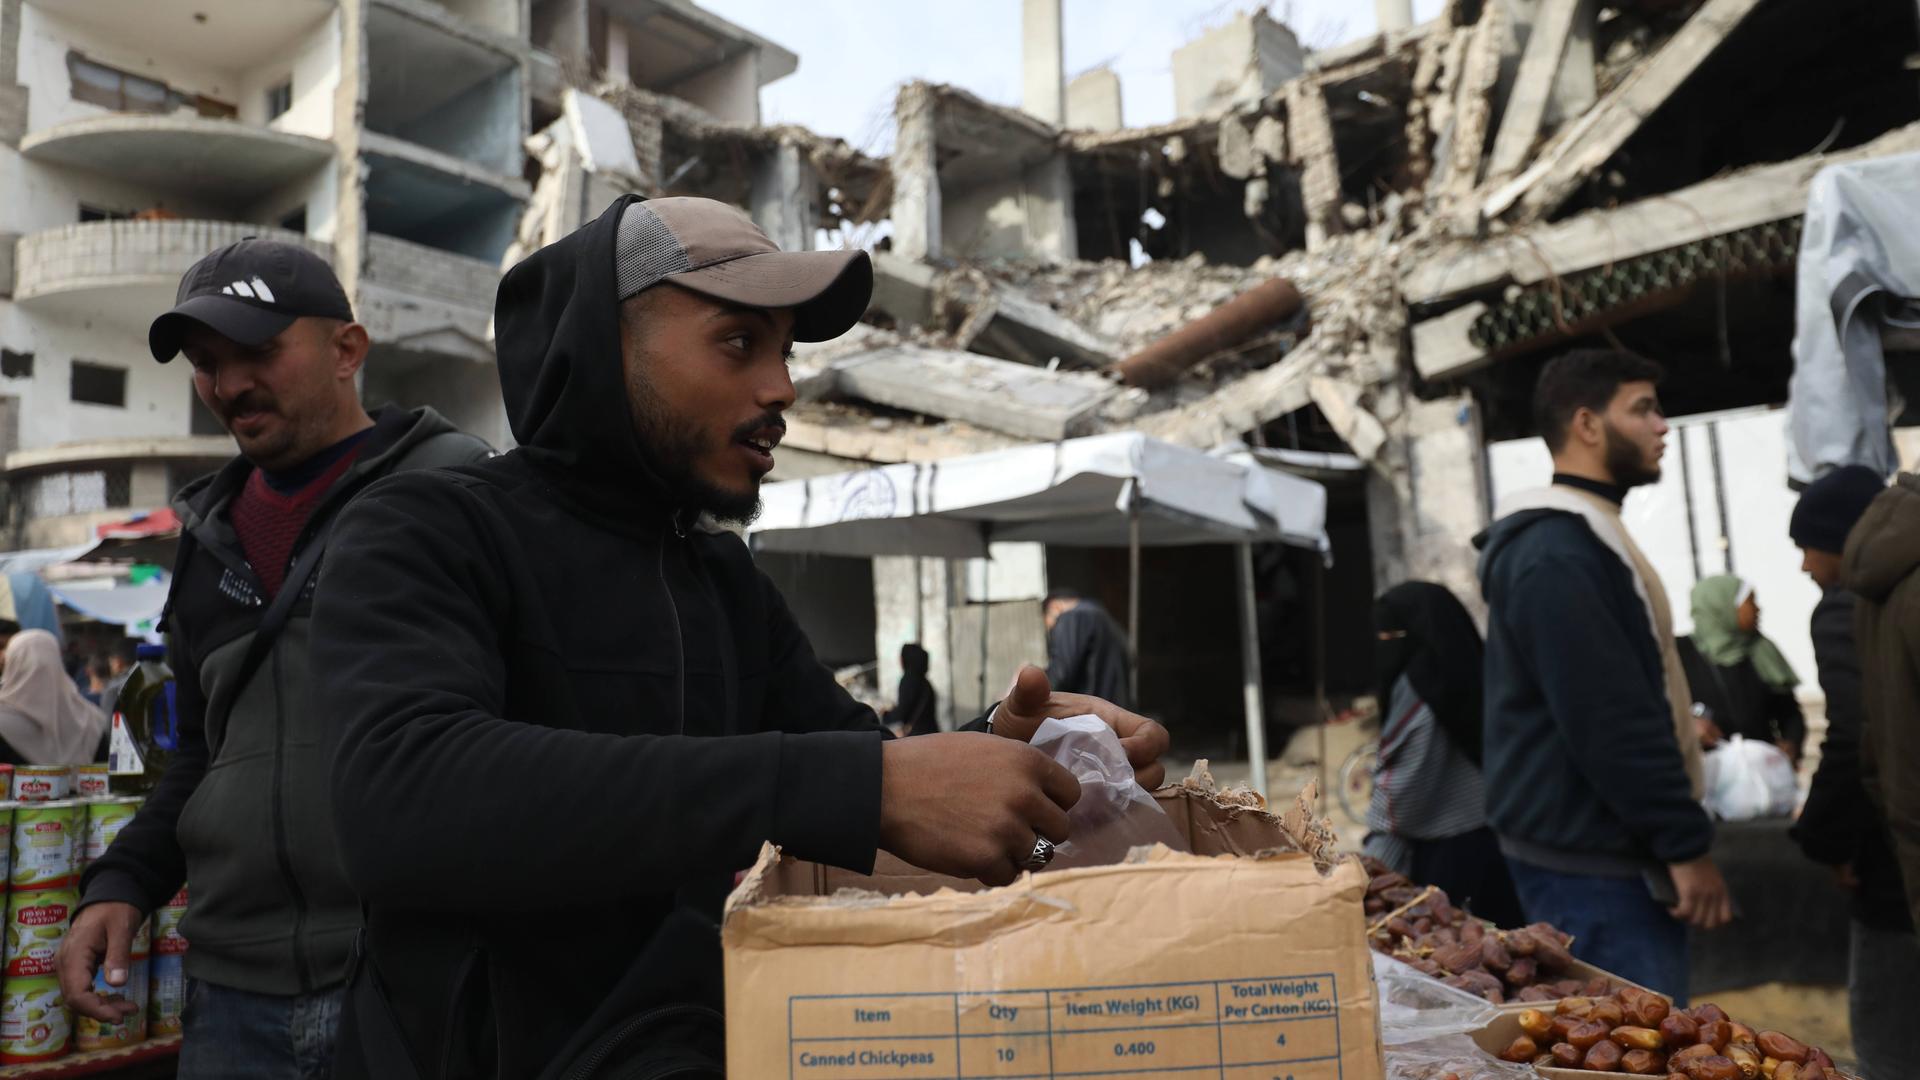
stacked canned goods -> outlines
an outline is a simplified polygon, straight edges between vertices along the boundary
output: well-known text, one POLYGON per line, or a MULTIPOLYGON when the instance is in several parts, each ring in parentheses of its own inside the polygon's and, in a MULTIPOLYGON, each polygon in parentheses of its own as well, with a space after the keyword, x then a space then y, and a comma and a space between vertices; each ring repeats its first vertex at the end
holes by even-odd
POLYGON ((182 1033, 181 1016, 185 1001, 184 956, 189 945, 180 932, 181 921, 187 909, 188 893, 185 887, 171 901, 154 913, 150 969, 149 1034, 155 1037, 182 1033))
POLYGON ((142 925, 134 943, 132 970, 124 987, 109 987, 97 977, 95 989, 138 1006, 123 1022, 108 1024, 82 1018, 76 1027, 60 991, 53 960, 78 905, 80 873, 88 863, 100 857, 137 810, 141 800, 110 795, 104 766, 20 766, 0 769, 12 799, 0 802, 0 881, 5 882, 3 972, 0 976, 0 1064, 44 1061, 67 1053, 71 1042, 83 1050, 120 1048, 147 1038, 150 989, 148 925, 142 925))

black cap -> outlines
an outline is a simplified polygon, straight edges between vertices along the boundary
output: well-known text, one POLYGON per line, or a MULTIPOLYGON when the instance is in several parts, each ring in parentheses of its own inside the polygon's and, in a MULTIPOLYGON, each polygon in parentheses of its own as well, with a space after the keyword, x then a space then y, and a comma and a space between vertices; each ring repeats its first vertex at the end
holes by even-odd
POLYGON ((1795 546, 1835 554, 1843 554, 1849 534, 1874 500, 1887 489, 1886 479, 1872 468, 1861 465, 1847 465, 1827 473, 1805 488, 1790 518, 1789 533, 1795 546))
POLYGON ((227 338, 245 345, 260 345, 286 329, 296 319, 307 316, 353 321, 354 317, 343 288, 328 263, 316 253, 295 244, 250 237, 214 251, 191 266, 181 280, 174 307, 154 320, 149 329, 149 347, 155 359, 165 364, 180 352, 182 339, 197 323, 227 338))

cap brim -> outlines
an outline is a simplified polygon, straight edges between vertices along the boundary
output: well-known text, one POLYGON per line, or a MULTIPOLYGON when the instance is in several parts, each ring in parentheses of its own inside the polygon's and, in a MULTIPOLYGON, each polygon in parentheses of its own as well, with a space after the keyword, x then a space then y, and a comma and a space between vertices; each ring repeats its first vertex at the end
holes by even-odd
POLYGON ((204 326, 233 341, 250 346, 263 344, 290 326, 299 316, 264 309, 224 295, 203 295, 188 299, 155 319, 149 330, 150 351, 156 360, 165 364, 178 355, 185 337, 196 325, 204 326))
POLYGON ((805 342, 825 341, 842 335, 859 321, 872 297, 873 277, 870 257, 862 250, 773 252, 755 254, 672 275, 662 279, 709 297, 758 308, 795 310, 795 340, 805 342))

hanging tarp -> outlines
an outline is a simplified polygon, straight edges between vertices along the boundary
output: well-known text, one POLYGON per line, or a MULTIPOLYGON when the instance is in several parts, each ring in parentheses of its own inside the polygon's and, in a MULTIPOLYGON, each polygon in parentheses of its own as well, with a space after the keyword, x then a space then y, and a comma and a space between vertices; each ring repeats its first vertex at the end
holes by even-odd
POLYGON ((1128 546, 1137 515, 1139 543, 1147 546, 1276 541, 1326 552, 1325 492, 1321 485, 1247 458, 1236 460, 1198 452, 1129 432, 1020 447, 920 464, 897 464, 843 474, 771 484, 762 489, 763 512, 747 533, 758 550, 860 556, 905 555, 958 558, 985 557, 988 543, 1025 541, 1072 546, 1128 546))
POLYGON ((1790 476, 1804 483, 1846 464, 1864 464, 1890 476, 1899 466, 1891 440, 1883 332, 1890 327, 1912 328, 1909 301, 1920 296, 1920 235, 1912 226, 1920 217, 1920 154, 1905 154, 1828 167, 1816 175, 1810 188, 1798 258, 1793 372, 1789 387, 1790 476))
POLYGON ((164 574, 154 579, 138 584, 121 583, 111 587, 97 587, 90 585, 56 585, 48 587, 53 596, 62 605, 86 617, 110 624, 146 628, 159 618, 171 584, 164 574))

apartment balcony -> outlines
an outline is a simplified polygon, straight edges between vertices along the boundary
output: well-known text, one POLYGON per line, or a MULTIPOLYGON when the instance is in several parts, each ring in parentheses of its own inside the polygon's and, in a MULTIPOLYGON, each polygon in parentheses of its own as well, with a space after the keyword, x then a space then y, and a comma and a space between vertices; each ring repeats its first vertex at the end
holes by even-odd
POLYGON ((366 247, 366 261, 360 279, 357 313, 376 344, 465 354, 491 360, 487 332, 501 270, 493 263, 378 233, 368 233, 366 247), (458 346, 446 337, 449 333, 466 339, 466 345, 458 346))
POLYGON ((331 260, 330 246, 290 231, 243 222, 195 220, 116 220, 67 225, 20 237, 15 249, 14 302, 52 313, 143 329, 156 314, 172 306, 180 276, 192 263, 213 250, 251 235, 299 244, 331 260))
POLYGON ((132 513, 165 508, 173 494, 189 480, 219 467, 236 453, 232 440, 225 436, 184 436, 180 437, 100 439, 15 451, 4 456, 10 519, 15 530, 14 544, 28 548, 50 548, 81 544, 93 538, 98 525, 124 519, 132 513))
POLYGON ((190 63, 232 69, 237 58, 272 55, 286 50, 337 6, 334 0, 83 0, 26 0, 27 3, 63 20, 114 38, 137 38, 141 51, 190 63))
POLYGON ((163 195, 182 193, 199 200, 242 205, 305 179, 332 161, 335 147, 327 141, 229 120, 180 115, 164 116, 118 113, 68 121, 27 135, 19 151, 30 160, 86 170, 163 195))

